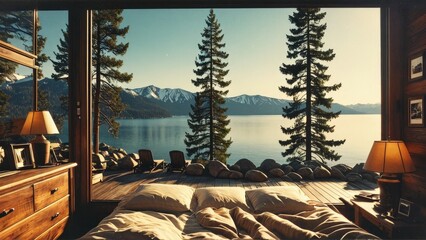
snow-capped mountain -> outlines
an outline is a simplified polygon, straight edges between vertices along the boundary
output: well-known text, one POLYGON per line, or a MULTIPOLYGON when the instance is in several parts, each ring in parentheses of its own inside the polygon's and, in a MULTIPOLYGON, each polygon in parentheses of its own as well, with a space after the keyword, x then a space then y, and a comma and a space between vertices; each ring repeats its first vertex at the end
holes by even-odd
POLYGON ((239 96, 227 98, 227 101, 230 101, 239 103, 244 104, 261 106, 264 105, 278 105, 283 106, 283 105, 288 103, 288 101, 287 100, 279 99, 257 95, 248 95, 244 94, 239 96))
POLYGON ((175 89, 167 88, 159 88, 155 86, 151 85, 149 86, 140 88, 132 89, 130 90, 137 94, 143 97, 155 99, 159 100, 163 102, 176 103, 181 103, 189 101, 192 101, 194 98, 193 93, 190 92, 179 88, 175 89))
MULTIPOLYGON (((126 89, 126 91, 132 95, 138 95, 147 98, 156 100, 158 105, 167 110, 173 115, 186 115, 191 111, 190 106, 194 100, 194 93, 181 89, 159 88, 150 84, 150 86, 133 89, 126 89)), ((228 108, 227 113, 231 115, 264 115, 273 114, 278 115, 282 114, 282 107, 287 106, 289 102, 288 100, 274 98, 258 95, 250 95, 242 94, 244 95, 226 98, 225 108, 228 108)), ((332 104, 333 111, 340 111, 344 114, 358 114, 362 113, 355 110, 336 103, 332 104)))

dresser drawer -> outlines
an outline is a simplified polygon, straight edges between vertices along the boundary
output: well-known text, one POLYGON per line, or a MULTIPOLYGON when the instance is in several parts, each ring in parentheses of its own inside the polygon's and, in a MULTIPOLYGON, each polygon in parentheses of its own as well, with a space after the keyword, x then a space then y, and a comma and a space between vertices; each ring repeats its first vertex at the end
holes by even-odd
POLYGON ((59 175, 40 182, 34 184, 34 194, 35 212, 45 207, 61 198, 65 196, 69 193, 68 180, 68 173, 64 173, 59 175))
POLYGON ((63 219, 51 228, 47 230, 47 231, 40 235, 35 238, 35 240, 49 240, 58 239, 63 233, 64 232, 67 225, 68 219, 70 217, 67 217, 63 219))
POLYGON ((0 239, 34 239, 35 237, 40 235, 56 224, 57 224, 69 216, 69 195, 68 195, 53 204, 38 212, 34 214, 28 218, 16 224, 0 233, 0 239))
POLYGON ((10 193, 5 194, 0 196, 0 231, 25 218, 30 215, 34 212, 33 199, 33 189, 31 185, 26 187, 10 193))

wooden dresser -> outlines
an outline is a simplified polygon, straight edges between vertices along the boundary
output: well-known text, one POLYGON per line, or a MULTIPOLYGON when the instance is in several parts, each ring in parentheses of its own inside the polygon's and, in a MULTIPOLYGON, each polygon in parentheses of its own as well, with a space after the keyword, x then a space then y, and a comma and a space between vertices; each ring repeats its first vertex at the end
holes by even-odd
POLYGON ((70 215, 70 211, 73 206, 73 169, 76 165, 74 162, 53 167, 23 170, 11 175, 0 178, 0 239, 56 239, 62 234, 64 230, 70 215))

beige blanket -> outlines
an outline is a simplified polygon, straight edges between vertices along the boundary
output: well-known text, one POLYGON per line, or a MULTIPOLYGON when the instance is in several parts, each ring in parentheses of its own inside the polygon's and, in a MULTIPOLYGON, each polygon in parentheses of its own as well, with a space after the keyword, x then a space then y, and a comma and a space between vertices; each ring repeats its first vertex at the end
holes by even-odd
POLYGON ((80 239, 196 239, 233 239, 237 238, 248 239, 307 239, 311 238, 344 239, 376 239, 376 237, 359 228, 341 215, 328 208, 319 208, 315 210, 302 212, 294 215, 274 214, 267 212, 259 214, 251 214, 239 208, 228 209, 224 208, 206 208, 195 213, 188 212, 171 214, 152 211, 136 211, 117 209, 110 215, 100 222, 98 226, 87 233, 80 239))
POLYGON ((311 211, 307 211, 294 215, 281 214, 277 215, 269 212, 265 212, 260 214, 252 214, 245 211, 238 207, 231 209, 222 208, 216 209, 210 207, 201 210, 196 213, 196 219, 200 225, 216 234, 229 238, 244 238, 248 237, 254 239, 351 239, 374 239, 378 237, 369 234, 344 218, 344 217, 334 212, 327 208, 321 208, 311 211))

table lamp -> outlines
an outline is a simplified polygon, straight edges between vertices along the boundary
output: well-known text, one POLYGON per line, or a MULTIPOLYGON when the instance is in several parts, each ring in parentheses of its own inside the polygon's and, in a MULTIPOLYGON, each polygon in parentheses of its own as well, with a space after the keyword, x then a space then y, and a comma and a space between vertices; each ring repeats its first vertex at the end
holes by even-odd
POLYGON ((50 142, 42 134, 60 134, 49 111, 32 111, 28 113, 28 114, 21 131, 21 135, 37 135, 31 142, 34 154, 34 156, 37 166, 45 165, 50 163, 50 142))
POLYGON ((386 141, 376 141, 374 142, 364 167, 365 170, 383 173, 382 174, 378 181, 380 192, 380 202, 374 206, 376 210, 381 213, 386 213, 395 208, 398 204, 400 193, 400 174, 416 171, 407 148, 403 141, 395 141, 388 140, 386 141))

